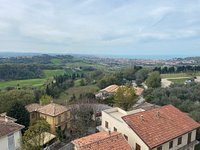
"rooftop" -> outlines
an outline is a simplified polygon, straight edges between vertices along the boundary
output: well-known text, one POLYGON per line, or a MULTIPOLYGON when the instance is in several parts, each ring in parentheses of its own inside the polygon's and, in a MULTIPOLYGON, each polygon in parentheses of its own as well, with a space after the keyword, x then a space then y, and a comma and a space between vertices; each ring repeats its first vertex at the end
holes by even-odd
POLYGON ((120 133, 116 132, 109 133, 104 131, 94 134, 78 139, 74 140, 72 143, 76 146, 78 150, 111 150, 111 149, 118 150, 131 150, 131 148, 125 139, 120 133))
POLYGON ((146 111, 133 114, 122 117, 123 119, 130 127, 150 148, 154 148, 160 145, 189 132, 195 129, 200 127, 200 124, 191 119, 190 117, 173 106, 171 105, 167 105, 162 107, 149 110, 146 111))
POLYGON ((20 130, 24 128, 24 126, 16 123, 10 120, 5 117, 0 117, 0 137, 2 137, 15 132, 20 130))
POLYGON ((65 112, 68 111, 68 107, 67 109, 65 106, 53 103, 49 103, 51 104, 48 104, 44 106, 43 106, 37 110, 39 112, 43 114, 46 114, 52 116, 56 116, 65 112))
POLYGON ((119 87, 118 85, 111 85, 99 91, 105 91, 109 93, 113 93, 117 92, 117 91, 119 87))
POLYGON ((43 106, 39 105, 41 104, 35 103, 33 103, 28 105, 27 104, 26 109, 29 111, 27 112, 32 112, 36 111, 43 106))

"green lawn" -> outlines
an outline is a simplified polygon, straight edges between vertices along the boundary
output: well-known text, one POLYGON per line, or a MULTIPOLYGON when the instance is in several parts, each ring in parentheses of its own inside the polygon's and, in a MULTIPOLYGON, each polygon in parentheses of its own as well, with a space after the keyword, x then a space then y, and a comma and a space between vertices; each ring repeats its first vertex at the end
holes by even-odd
POLYGON ((169 79, 167 80, 171 81, 176 84, 182 84, 187 80, 191 78, 182 78, 180 79, 169 79))
POLYGON ((195 72, 197 73, 177 73, 165 74, 161 74, 161 77, 164 78, 170 78, 183 77, 188 77, 199 76, 200 74, 200 72, 195 72))
POLYGON ((46 78, 52 77, 58 75, 62 75, 66 72, 65 71, 61 69, 56 69, 58 70, 44 70, 45 79, 46 78))
POLYGON ((34 87, 38 86, 42 86, 46 81, 46 79, 30 79, 26 80, 16 80, 10 81, 0 82, 0 89, 3 89, 7 87, 17 87, 18 84, 20 86, 18 87, 30 86, 34 86, 34 87))
POLYGON ((63 60, 55 58, 51 60, 52 63, 56 65, 60 65, 62 61, 63 60))

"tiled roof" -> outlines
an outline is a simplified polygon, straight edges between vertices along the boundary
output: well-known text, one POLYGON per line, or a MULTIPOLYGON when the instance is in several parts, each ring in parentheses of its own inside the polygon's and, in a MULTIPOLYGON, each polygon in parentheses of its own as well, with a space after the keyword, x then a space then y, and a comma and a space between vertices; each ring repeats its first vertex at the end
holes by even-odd
POLYGON ((167 105, 162 107, 153 109, 147 111, 141 112, 135 114, 129 115, 122 117, 123 119, 132 129, 150 148, 153 148, 158 146, 164 143, 193 130, 199 127, 200 127, 200 124, 191 119, 191 118, 173 106, 171 105, 167 105))
POLYGON ((26 109, 29 111, 27 112, 32 112, 36 111, 43 106, 40 106, 42 105, 35 103, 33 103, 28 105, 27 104, 26 109))
POLYGON ((2 137, 15 132, 20 130, 24 128, 24 126, 16 123, 12 121, 8 120, 6 122, 5 117, 0 117, 0 137, 2 137))
POLYGON ((69 110, 64 106, 58 104, 52 103, 49 104, 44 106, 43 106, 37 110, 39 112, 43 114, 49 115, 52 116, 56 116, 65 112, 69 110))
POLYGON ((117 92, 117 91, 119 87, 118 85, 111 85, 107 87, 101 90, 101 91, 105 91, 109 93, 113 93, 117 92))
POLYGON ((77 150, 131 150, 131 148, 128 143, 122 135, 123 134, 121 134, 117 132, 113 132, 109 134, 108 132, 104 131, 94 134, 78 139, 74 140, 72 143, 76 146, 77 150))

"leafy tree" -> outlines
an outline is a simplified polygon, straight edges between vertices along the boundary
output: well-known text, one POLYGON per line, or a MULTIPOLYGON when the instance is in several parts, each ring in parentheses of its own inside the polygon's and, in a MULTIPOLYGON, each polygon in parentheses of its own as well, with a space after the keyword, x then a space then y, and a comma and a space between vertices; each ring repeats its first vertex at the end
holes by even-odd
POLYGON ((135 95, 135 91, 133 87, 125 86, 121 87, 117 90, 117 91, 114 97, 114 105, 115 105, 124 109, 127 110, 132 107, 132 105, 136 102, 137 98, 136 93, 135 95))
POLYGON ((50 132, 50 125, 43 119, 39 119, 41 120, 38 120, 26 130, 23 137, 22 136, 22 141, 23 145, 22 143, 23 150, 42 150, 41 142, 42 143, 44 143, 44 134, 42 133, 46 132, 50 132))
POLYGON ((149 70, 145 68, 141 69, 140 70, 136 72, 135 77, 136 75, 136 83, 139 85, 146 80, 148 76, 149 70))
POLYGON ((17 119, 17 123, 24 125, 26 128, 28 127, 30 122, 29 113, 26 109, 24 105, 21 103, 23 102, 15 101, 12 105, 7 112, 7 115, 16 119, 17 119))
POLYGON ((155 71, 151 73, 150 74, 147 79, 146 82, 147 86, 149 87, 156 88, 161 86, 161 80, 160 73, 156 71, 155 71))
POLYGON ((52 97, 47 95, 43 95, 40 99, 40 103, 41 105, 45 105, 51 103, 52 100, 53 102, 53 98, 52 97))
POLYGON ((80 86, 85 86, 86 84, 85 85, 85 81, 86 80, 82 79, 80 81, 80 86))

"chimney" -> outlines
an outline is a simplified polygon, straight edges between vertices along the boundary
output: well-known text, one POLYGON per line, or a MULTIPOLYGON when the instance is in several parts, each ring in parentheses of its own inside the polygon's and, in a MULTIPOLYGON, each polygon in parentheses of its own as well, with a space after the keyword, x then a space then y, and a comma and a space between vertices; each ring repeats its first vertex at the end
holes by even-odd
POLYGON ((160 118, 160 113, 161 112, 157 111, 156 116, 158 118, 160 118))
POLYGON ((5 116, 5 121, 7 124, 8 120, 8 119, 6 115, 5 116))
POLYGON ((140 115, 140 120, 143 121, 144 121, 144 119, 143 115, 140 115))

